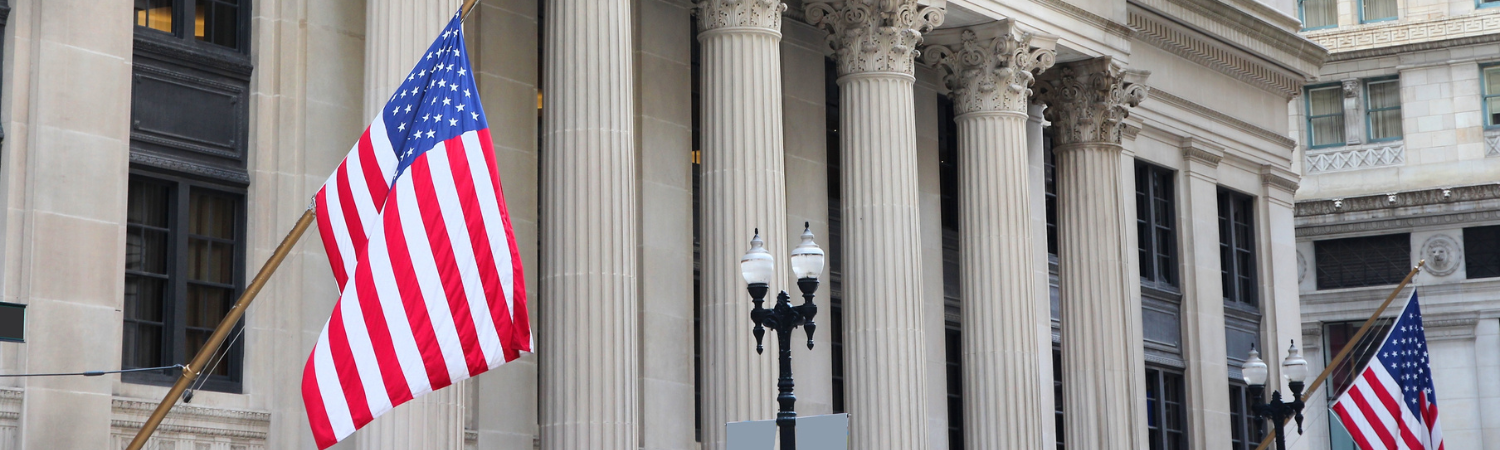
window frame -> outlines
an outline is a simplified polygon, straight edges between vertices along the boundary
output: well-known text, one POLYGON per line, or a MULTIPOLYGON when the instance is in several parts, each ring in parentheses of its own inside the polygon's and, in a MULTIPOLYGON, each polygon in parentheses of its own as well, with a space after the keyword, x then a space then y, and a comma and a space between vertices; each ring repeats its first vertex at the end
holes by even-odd
POLYGON ((1148 385, 1143 393, 1147 402, 1147 416, 1145 421, 1149 450, 1168 450, 1179 449, 1186 450, 1189 446, 1189 410, 1185 372, 1181 370, 1148 364, 1145 368, 1144 378, 1148 385), (1178 427, 1174 430, 1167 429, 1169 424, 1167 410, 1169 403, 1176 404, 1179 410, 1177 416, 1179 420, 1174 424, 1178 427), (1175 384, 1177 401, 1172 402, 1165 399, 1170 387, 1168 376, 1175 378, 1175 384), (1155 377, 1157 397, 1153 399, 1151 385, 1153 371, 1158 375, 1155 377), (1175 446, 1168 446, 1170 432, 1178 435, 1175 446), (1153 426, 1153 418, 1159 425, 1153 426))
MULTIPOLYGON (((1500 92, 1492 93, 1488 93, 1488 84, 1485 75, 1485 71, 1489 69, 1497 69, 1496 75, 1500 77, 1500 62, 1492 62, 1479 65, 1480 98, 1483 117, 1483 129, 1488 130, 1495 130, 1500 129, 1500 122, 1493 124, 1488 123, 1492 117, 1492 112, 1489 107, 1488 99, 1495 98, 1500 99, 1500 92)), ((1500 0, 1493 0, 1495 1, 1485 2, 1485 7, 1500 7, 1500 0)))
MULTIPOLYGON (((192 190, 200 189, 235 197, 234 240, 231 301, 236 301, 246 287, 246 273, 248 197, 245 187, 133 167, 129 172, 130 179, 166 186, 168 191, 166 269, 168 282, 163 294, 162 305, 163 314, 161 346, 163 366, 188 363, 194 356, 187 347, 187 334, 188 250, 191 198, 192 190)), ((216 355, 223 354, 221 364, 227 364, 228 376, 204 376, 198 389, 238 394, 243 392, 245 340, 233 338, 243 331, 247 318, 243 317, 230 331, 230 340, 216 355)), ((172 386, 180 376, 180 369, 122 373, 121 382, 161 386, 172 386)), ((120 355, 122 369, 135 368, 126 362, 123 344, 120 355)), ((131 274, 127 271, 121 271, 122 278, 131 274)))
POLYGON ((1400 97, 1400 81, 1399 76, 1386 76, 1361 80, 1364 95, 1363 110, 1365 125, 1365 133, 1366 143, 1399 141, 1404 138, 1404 117, 1400 114, 1403 106, 1400 97), (1400 132, 1397 136, 1377 139, 1373 134, 1373 116, 1375 112, 1396 111, 1398 124, 1400 125, 1400 132), (1397 105, 1393 107, 1388 107, 1376 109, 1372 107, 1370 91, 1373 84, 1395 83, 1397 91, 1397 105))
POLYGON ((1230 400, 1231 440, 1231 450, 1255 450, 1268 431, 1266 421, 1256 416, 1251 407, 1253 400, 1249 392, 1249 386, 1242 380, 1230 379, 1228 383, 1230 400), (1250 433, 1247 435, 1239 432, 1250 433))
POLYGON ((1465 227, 1462 232, 1464 260, 1466 279, 1473 280, 1486 280, 1500 277, 1500 270, 1491 272, 1486 270, 1483 266, 1493 264, 1500 267, 1500 225, 1465 227), (1495 241, 1493 248, 1480 247, 1480 244, 1490 244, 1489 240, 1495 241), (1490 236, 1480 236, 1479 233, 1494 233, 1490 236))
POLYGON ((1257 203, 1257 197, 1220 186, 1218 190, 1217 199, 1218 207, 1217 216, 1220 223, 1220 241, 1221 281, 1235 281, 1231 283, 1223 283, 1224 301, 1225 306, 1249 312, 1259 313, 1261 307, 1258 285, 1259 255, 1257 249, 1257 225, 1255 211, 1257 203), (1249 217, 1245 221, 1249 234, 1245 247, 1251 259, 1247 267, 1242 267, 1237 256, 1241 249, 1236 245, 1238 235, 1233 233, 1236 227, 1236 220, 1241 214, 1235 214, 1235 202, 1245 202, 1244 211, 1249 217), (1240 292, 1238 280, 1242 275, 1243 270, 1243 277, 1248 278, 1249 292, 1240 292), (1225 217, 1226 205, 1229 206, 1231 216, 1225 217), (1222 267, 1226 261, 1233 264, 1233 267, 1222 267), (1226 249, 1232 254, 1227 259, 1224 255, 1226 249), (1226 231, 1230 232, 1228 237, 1224 236, 1226 231), (1226 276, 1231 280, 1223 280, 1226 276))
POLYGON ((1322 118, 1337 117, 1342 123, 1349 112, 1341 103, 1339 114, 1314 115, 1311 106, 1311 97, 1313 92, 1330 89, 1335 90, 1342 100, 1342 82, 1334 82, 1308 86, 1304 88, 1304 121, 1307 138, 1306 144, 1309 149, 1316 149, 1342 147, 1347 145, 1347 139, 1342 136, 1335 143, 1316 145, 1313 130, 1313 120, 1322 118))
POLYGON ((193 48, 218 53, 239 54, 248 59, 250 54, 253 0, 237 0, 237 14, 235 39, 237 44, 233 47, 198 39, 195 34, 196 30, 190 30, 186 24, 196 24, 196 14, 197 5, 195 0, 168 0, 173 4, 172 31, 165 31, 138 24, 132 16, 136 38, 153 38, 158 41, 165 40, 177 41, 180 45, 187 45, 193 48))
POLYGON ((1488 8, 1493 7, 1500 7, 1500 0, 1488 0, 1490 1, 1482 0, 1475 0, 1475 5, 1476 9, 1488 8))
MULTIPOLYGON (((1304 27, 1299 30, 1305 32, 1310 31, 1321 30, 1339 27, 1337 15, 1336 13, 1334 23, 1315 27, 1304 27)), ((1306 23, 1306 18, 1305 9, 1307 0, 1298 0, 1298 18, 1301 23, 1305 25, 1306 23)), ((1326 0, 1329 1, 1336 1, 1334 0, 1326 0)))
MULTIPOLYGON (((1382 18, 1370 19, 1365 16, 1365 3, 1372 0, 1357 0, 1355 2, 1359 18, 1361 24, 1368 24, 1385 22, 1398 20, 1400 16, 1400 6, 1398 2, 1394 7, 1395 11, 1395 15, 1382 18)), ((1393 2, 1397 2, 1397 0, 1389 0, 1393 2)))
MULTIPOLYGON (((1341 289, 1354 289, 1396 285, 1406 276, 1411 265, 1410 256, 1412 249, 1411 232, 1356 236, 1313 241, 1314 265, 1314 282, 1315 290, 1322 291, 1341 289), (1325 255, 1335 250, 1328 247, 1347 243, 1355 248, 1364 249, 1379 248, 1374 244, 1386 244, 1383 240, 1402 243, 1392 251, 1396 255, 1406 255, 1405 260, 1397 259, 1387 277, 1379 280, 1364 274, 1363 280, 1372 280, 1375 284, 1363 283, 1359 280, 1334 280, 1330 274, 1327 286, 1324 281, 1324 262, 1332 263, 1332 255, 1325 255)), ((1371 254, 1373 251, 1361 250, 1359 254, 1371 254)), ((1367 268, 1372 264, 1365 264, 1367 268)))
POLYGON ((1180 251, 1177 234, 1176 171, 1137 159, 1135 169, 1138 251, 1138 258, 1149 258, 1150 261, 1138 261, 1141 265, 1140 277, 1142 286, 1179 294, 1180 278, 1180 251), (1171 237, 1164 251, 1156 239, 1163 231, 1171 237), (1157 201, 1164 201, 1168 210, 1163 217, 1158 217, 1157 201), (1163 177, 1166 181, 1159 186, 1157 177, 1163 177), (1151 204, 1142 206, 1140 202, 1144 199, 1151 204), (1150 217, 1141 218, 1141 212, 1145 212, 1150 217), (1142 227, 1148 228, 1150 232, 1142 233, 1142 227), (1143 181, 1143 175, 1148 177, 1143 181))

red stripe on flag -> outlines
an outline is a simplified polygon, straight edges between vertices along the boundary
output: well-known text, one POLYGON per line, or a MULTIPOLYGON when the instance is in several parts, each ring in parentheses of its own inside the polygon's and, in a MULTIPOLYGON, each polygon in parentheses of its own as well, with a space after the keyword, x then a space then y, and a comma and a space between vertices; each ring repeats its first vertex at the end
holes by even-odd
POLYGON ((363 383, 360 379, 357 366, 349 344, 347 334, 341 313, 342 306, 340 301, 335 307, 328 323, 328 343, 336 374, 346 398, 355 429, 359 428, 373 419, 363 383))
POLYGON ((303 401, 308 414, 310 427, 318 449, 323 449, 336 444, 338 440, 333 431, 316 378, 314 357, 310 355, 305 367, 302 387, 303 401))
POLYGON ((387 197, 387 207, 383 212, 385 223, 385 230, 393 273, 401 295, 401 301, 409 319, 415 340, 431 385, 434 390, 451 384, 451 378, 446 367, 444 357, 432 326, 412 263, 409 249, 406 242, 400 219, 401 211, 399 196, 392 195, 387 197))
POLYGON ((398 405, 414 398, 397 356, 389 329, 368 262, 360 265, 356 268, 355 280, 358 297, 354 300, 360 302, 362 314, 391 404, 398 405))
MULTIPOLYGON (((1386 429, 1384 424, 1367 401, 1362 391, 1359 386, 1355 386, 1346 392, 1350 399, 1366 419, 1372 429, 1383 444, 1385 448, 1396 448, 1396 442, 1394 436, 1386 429)), ((1399 422, 1399 416, 1392 420, 1399 422)))
MULTIPOLYGON (((513 315, 511 319, 512 341, 514 345, 507 348, 523 351, 531 352, 531 333, 526 303, 525 277, 517 243, 511 222, 505 197, 498 173, 491 136, 488 128, 477 130, 478 139, 489 171, 500 212, 502 222, 508 245, 513 274, 513 292, 511 292, 513 315)), ((515 359, 507 356, 507 361, 515 359)))
POLYGON ((450 159, 455 186, 464 215, 470 239, 475 255, 481 281, 496 331, 501 341, 501 349, 507 363, 519 356, 514 341, 513 327, 510 315, 506 308, 505 293, 500 281, 488 231, 484 221, 476 187, 466 153, 470 151, 460 143, 449 143, 450 159))
POLYGON ((1346 409, 1343 402, 1334 403, 1333 409, 1339 417, 1345 429, 1358 444, 1360 449, 1374 449, 1366 437, 1353 419, 1350 412, 1346 409))
MULTIPOLYGON (((453 243, 444 220, 431 175, 431 158, 419 157, 410 168, 419 211, 423 220, 435 263, 464 355, 470 376, 485 371, 488 367, 481 348, 461 278, 462 274, 453 252, 453 243)), ((449 140, 447 145, 452 147, 454 140, 449 140)))
POLYGON ((1391 414, 1399 429, 1401 440, 1410 448, 1424 448, 1421 442, 1403 419, 1404 405, 1393 398, 1385 385, 1381 384, 1379 379, 1373 370, 1366 369, 1362 375, 1385 410, 1391 414))
POLYGON ((315 195, 316 214, 319 225, 319 230, 323 245, 328 255, 333 272, 336 279, 338 289, 342 290, 347 279, 343 259, 338 246, 335 235, 337 231, 333 229, 330 221, 329 208, 327 202, 326 193, 327 185, 315 195))
POLYGON ((370 128, 367 128, 359 141, 360 163, 366 184, 376 212, 380 212, 383 208, 389 188, 389 181, 381 171, 378 158, 373 147, 370 128))
MULTIPOLYGON (((368 239, 359 212, 355 204, 357 200, 353 194, 349 179, 348 160, 346 159, 339 167, 336 172, 336 180, 339 197, 339 203, 355 254, 356 261, 359 261, 358 255, 364 252, 368 239)), ((341 282, 340 288, 344 287, 341 282)))

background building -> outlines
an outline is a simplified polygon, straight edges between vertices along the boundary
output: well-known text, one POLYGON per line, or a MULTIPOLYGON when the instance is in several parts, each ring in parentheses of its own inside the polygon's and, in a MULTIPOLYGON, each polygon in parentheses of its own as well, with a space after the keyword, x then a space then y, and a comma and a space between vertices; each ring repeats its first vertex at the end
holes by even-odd
MULTIPOLYGON (((1236 368, 1252 344, 1274 362, 1301 330, 1294 237, 1295 105, 1328 53, 1298 34, 1297 6, 1289 0, 790 1, 568 0, 482 0, 466 34, 526 272, 540 353, 407 404, 360 431, 338 448, 721 449, 724 422, 773 417, 774 359, 755 354, 737 262, 757 226, 781 260, 806 221, 830 253, 816 349, 795 351, 800 414, 852 413, 854 448, 1253 448, 1256 440, 1236 368)), ((9 0, 0 113, 6 136, 0 151, 0 291, 6 301, 29 305, 26 343, 0 343, 0 374, 159 367, 185 361, 272 250, 458 2, 444 0, 9 0)), ((338 295, 316 235, 305 237, 256 301, 212 375, 160 427, 158 448, 283 449, 312 446, 298 388, 306 357, 338 295)), ((0 449, 118 448, 127 442, 176 374, 167 372, 92 377, 0 379, 0 449)), ((772 288, 792 288, 784 270, 772 288)))
MULTIPOLYGON (((1500 386, 1494 375, 1500 363, 1500 205, 1500 65, 1500 3, 1479 1, 1308 0, 1302 3, 1303 34, 1331 51, 1328 61, 1297 102, 1292 124, 1298 138, 1302 179, 1296 209, 1298 264, 1303 326, 1310 364, 1320 370, 1417 261, 1427 259, 1426 269, 1414 278, 1422 303, 1447 448, 1500 449, 1500 386)), ((1356 362, 1362 365, 1371 349, 1360 347, 1357 359, 1336 368, 1328 390, 1310 403, 1307 449, 1353 449, 1343 429, 1327 420, 1326 402, 1348 384, 1356 362)))

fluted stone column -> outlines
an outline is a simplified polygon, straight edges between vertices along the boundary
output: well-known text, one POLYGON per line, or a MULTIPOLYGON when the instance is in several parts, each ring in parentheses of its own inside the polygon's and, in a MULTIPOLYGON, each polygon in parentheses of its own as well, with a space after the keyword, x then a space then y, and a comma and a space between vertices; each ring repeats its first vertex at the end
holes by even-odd
POLYGON ((702 276, 701 280, 703 365, 702 429, 704 449, 723 449, 726 422, 775 418, 776 377, 774 355, 755 353, 748 297, 738 264, 755 229, 759 229, 768 250, 779 262, 771 296, 778 289, 799 294, 788 276, 786 212, 780 46, 783 3, 776 0, 707 0, 698 4, 701 80, 701 213, 702 276))
POLYGON ((367 116, 373 117, 378 109, 383 107, 401 83, 446 25, 458 8, 458 2, 443 0, 367 0, 365 44, 365 98, 364 109, 367 116))
POLYGON ((541 449, 550 450, 638 448, 639 371, 636 216, 631 4, 629 0, 551 0, 545 3, 543 137, 541 189, 541 310, 538 347, 541 449))
MULTIPOLYGON (((364 119, 376 116, 447 23, 458 6, 452 2, 421 0, 368 0, 366 14, 364 119)), ((463 398, 458 385, 433 392, 410 401, 377 418, 355 435, 355 447, 360 450, 392 450, 412 448, 457 449, 463 447, 463 398)))
POLYGON ((1041 367, 1050 361, 1050 351, 1044 353, 1040 335, 1034 332, 1035 319, 1043 305, 1035 301, 1033 226, 1029 210, 1031 198, 1027 139, 1028 107, 1034 71, 1044 71, 1055 62, 1055 37, 1036 37, 1015 29, 1012 19, 973 27, 937 31, 929 35, 924 59, 942 69, 954 103, 958 132, 959 204, 961 246, 962 342, 965 445, 974 449, 1038 449, 1050 447, 1045 435, 1048 402, 1053 380, 1043 379, 1041 367))
POLYGON ((1131 336, 1139 336, 1140 312, 1131 307, 1128 277, 1128 259, 1135 256, 1123 233, 1128 215, 1122 202, 1126 187, 1121 172, 1121 129, 1130 109, 1145 98, 1144 72, 1128 72, 1107 56, 1063 65, 1046 85, 1047 118, 1056 127, 1054 152, 1058 174, 1058 228, 1062 358, 1065 436, 1068 447, 1106 450, 1134 448, 1145 425, 1137 411, 1137 402, 1143 399, 1136 384, 1140 342, 1131 336))
POLYGON ((844 235, 844 314, 847 409, 851 415, 852 448, 867 450, 919 450, 928 448, 926 421, 924 343, 921 298, 922 269, 920 254, 916 146, 913 96, 915 47, 921 43, 921 33, 941 23, 943 10, 918 6, 916 0, 889 0, 877 2, 851 1, 807 2, 807 21, 828 29, 836 52, 842 105, 840 138, 843 169, 844 235))

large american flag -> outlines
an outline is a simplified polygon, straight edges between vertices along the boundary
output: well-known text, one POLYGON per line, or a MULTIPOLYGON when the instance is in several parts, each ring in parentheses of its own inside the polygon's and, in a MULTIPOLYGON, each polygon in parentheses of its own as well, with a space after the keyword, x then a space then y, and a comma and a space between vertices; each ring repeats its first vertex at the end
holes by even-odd
POLYGON ((1374 357, 1353 383, 1333 404, 1332 409, 1357 444, 1364 450, 1399 449, 1440 450, 1443 445, 1428 349, 1417 295, 1414 290, 1407 305, 1397 319, 1374 357))
POLYGON ((488 127, 467 56, 460 16, 455 15, 314 199, 319 228, 341 295, 305 366, 302 388, 313 436, 319 449, 331 446, 397 405, 496 367, 532 350, 521 264, 501 187, 488 127))

